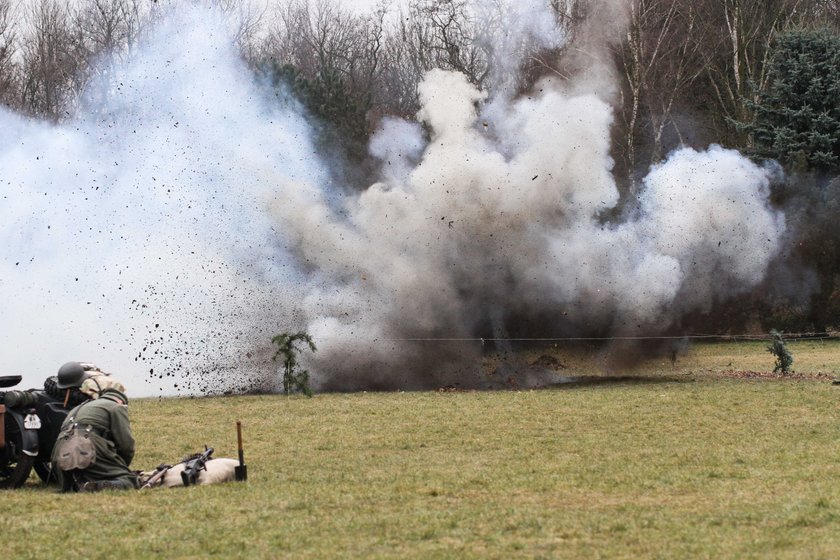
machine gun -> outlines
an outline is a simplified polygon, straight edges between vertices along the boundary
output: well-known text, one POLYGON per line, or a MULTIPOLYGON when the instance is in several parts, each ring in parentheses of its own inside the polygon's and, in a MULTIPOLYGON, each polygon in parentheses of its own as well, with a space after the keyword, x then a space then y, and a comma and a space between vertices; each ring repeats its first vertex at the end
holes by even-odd
POLYGON ((206 470, 206 462, 211 459, 211 456, 214 451, 213 447, 209 448, 205 444, 205 451, 183 461, 185 466, 181 474, 183 485, 186 487, 197 482, 198 477, 201 470, 206 470))
POLYGON ((0 488, 18 488, 24 484, 33 468, 44 482, 54 482, 55 478, 51 465, 51 453, 60 432, 60 428, 70 409, 89 399, 76 388, 64 390, 57 388, 57 376, 47 377, 43 389, 15 390, 5 390, 19 384, 23 380, 21 375, 0 376, 0 488))

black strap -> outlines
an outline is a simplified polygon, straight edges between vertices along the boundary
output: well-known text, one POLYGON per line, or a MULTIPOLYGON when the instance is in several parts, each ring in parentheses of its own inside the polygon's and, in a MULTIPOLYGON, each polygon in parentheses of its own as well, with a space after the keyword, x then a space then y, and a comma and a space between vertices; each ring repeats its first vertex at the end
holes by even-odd
POLYGON ((102 429, 92 425, 84 425, 85 430, 95 433, 103 438, 108 438, 109 434, 109 430, 102 429))
POLYGON ((71 426, 69 431, 79 430, 84 431, 90 433, 94 433, 102 437, 107 439, 109 433, 108 431, 89 424, 83 424, 74 422, 71 426))

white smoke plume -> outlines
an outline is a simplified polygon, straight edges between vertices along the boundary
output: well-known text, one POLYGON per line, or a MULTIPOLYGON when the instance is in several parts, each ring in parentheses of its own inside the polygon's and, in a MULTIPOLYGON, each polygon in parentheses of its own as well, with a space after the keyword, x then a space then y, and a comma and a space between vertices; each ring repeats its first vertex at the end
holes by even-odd
POLYGON ((574 94, 544 83, 534 96, 503 100, 489 116, 481 111, 488 97, 457 73, 434 70, 418 86, 422 105, 417 124, 386 119, 370 148, 383 162, 380 180, 355 197, 333 184, 313 148, 305 119, 262 94, 230 47, 223 25, 193 7, 162 26, 134 62, 123 68, 109 104, 56 127, 0 113, 0 299, 6 319, 0 327, 6 371, 27 373, 33 386, 69 359, 90 360, 122 377, 135 394, 165 392, 207 370, 216 386, 188 385, 190 391, 231 387, 256 369, 272 370, 267 339, 281 331, 308 330, 320 349, 306 358, 316 389, 428 388, 451 382, 480 385, 480 343, 470 339, 522 333, 548 335, 579 332, 652 333, 677 325, 686 313, 705 309, 760 282, 785 230, 782 216, 768 207, 768 173, 735 152, 716 147, 704 152, 685 149, 673 154, 646 177, 635 216, 620 222, 602 220, 619 202, 609 151, 612 108, 594 93, 574 94))
POLYGON ((25 385, 37 386, 67 360, 90 361, 124 379, 131 393, 154 393, 182 388, 182 368, 213 362, 222 368, 241 364, 254 328, 269 339, 283 321, 273 307, 294 296, 285 292, 298 274, 269 215, 263 210, 280 177, 322 182, 324 175, 311 148, 307 123, 290 111, 270 110, 231 45, 224 24, 204 9, 186 9, 161 24, 131 64, 119 68, 106 106, 90 106, 69 122, 56 126, 0 112, 0 241, 0 291, 4 372, 25 374, 25 385))

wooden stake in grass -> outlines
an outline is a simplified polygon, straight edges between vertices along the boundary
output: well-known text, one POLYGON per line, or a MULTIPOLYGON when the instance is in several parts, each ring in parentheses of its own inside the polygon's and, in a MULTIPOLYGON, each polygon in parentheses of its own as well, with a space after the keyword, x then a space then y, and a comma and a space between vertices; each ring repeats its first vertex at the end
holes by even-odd
POLYGON ((300 351, 295 344, 300 341, 305 342, 313 353, 317 349, 310 335, 304 332, 299 332, 295 334, 283 333, 272 338, 272 342, 279 347, 272 359, 276 361, 279 356, 283 356, 283 390, 286 395, 299 391, 311 398, 312 392, 309 383, 309 370, 298 371, 297 355, 300 351))
POLYGON ((793 358, 792 355, 787 348, 781 333, 772 329, 770 333, 773 338, 773 342, 766 349, 777 358, 773 372, 775 373, 779 371, 785 376, 791 372, 790 368, 793 362, 793 358))

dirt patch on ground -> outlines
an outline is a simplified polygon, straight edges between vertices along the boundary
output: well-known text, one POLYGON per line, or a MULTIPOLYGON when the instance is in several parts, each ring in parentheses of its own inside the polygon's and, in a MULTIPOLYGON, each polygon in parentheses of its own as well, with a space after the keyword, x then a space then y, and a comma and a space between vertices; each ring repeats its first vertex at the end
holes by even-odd
POLYGON ((556 357, 548 354, 544 354, 529 363, 531 366, 536 367, 555 370, 559 370, 566 369, 567 366, 559 361, 556 357))
POLYGON ((794 372, 786 374, 763 371, 739 370, 722 370, 724 371, 710 372, 715 375, 726 378, 755 379, 801 380, 832 381, 837 377, 833 374, 823 372, 807 373, 798 373, 794 372))

